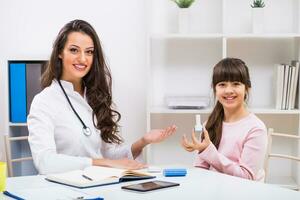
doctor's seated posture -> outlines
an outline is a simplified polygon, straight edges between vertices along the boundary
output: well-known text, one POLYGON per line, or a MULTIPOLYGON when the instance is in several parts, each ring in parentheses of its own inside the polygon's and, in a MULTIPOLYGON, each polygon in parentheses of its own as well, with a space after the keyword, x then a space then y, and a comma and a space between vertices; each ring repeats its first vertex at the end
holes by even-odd
POLYGON ((84 168, 93 165, 118 168, 135 169, 145 168, 145 164, 135 160, 141 153, 144 147, 151 143, 157 143, 162 141, 174 133, 177 127, 173 125, 164 129, 152 130, 135 142, 130 146, 122 144, 123 140, 118 133, 119 129, 118 123, 121 117, 119 112, 113 109, 112 94, 112 84, 111 75, 108 66, 106 65, 100 41, 93 27, 88 23, 82 20, 75 20, 66 24, 60 31, 54 43, 52 53, 47 67, 42 77, 42 83, 43 91, 35 96, 31 106, 30 113, 28 117, 29 141, 34 163, 40 174, 44 174, 55 173, 84 168))
POLYGON ((263 181, 265 177, 263 166, 266 153, 267 141, 267 131, 263 122, 254 114, 248 111, 246 104, 250 92, 251 84, 248 68, 242 60, 235 58, 225 58, 215 65, 213 70, 212 85, 215 97, 217 101, 213 110, 204 126, 202 137, 198 140, 193 132, 191 142, 187 140, 186 136, 183 137, 182 142, 183 147, 188 151, 198 151, 196 159, 195 166, 220 172, 234 176, 252 180, 263 181))

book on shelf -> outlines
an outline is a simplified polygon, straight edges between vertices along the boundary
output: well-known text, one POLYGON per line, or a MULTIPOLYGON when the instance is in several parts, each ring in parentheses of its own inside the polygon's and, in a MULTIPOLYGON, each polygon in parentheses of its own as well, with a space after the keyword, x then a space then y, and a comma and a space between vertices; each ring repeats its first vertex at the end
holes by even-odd
POLYGON ((282 66, 284 67, 284 71, 283 86, 283 100, 281 105, 281 109, 286 110, 287 97, 288 89, 288 82, 289 70, 289 66, 284 64, 282 66))
POLYGON ((286 96, 286 100, 285 109, 288 110, 290 106, 289 104, 290 102, 291 97, 292 83, 291 85, 292 78, 293 74, 292 76, 293 67, 289 65, 287 65, 288 71, 287 89, 286 96))
POLYGON ((276 109, 281 109, 283 100, 283 81, 284 75, 283 77, 284 71, 284 66, 283 68, 281 64, 279 64, 275 66, 275 79, 274 87, 275 85, 275 90, 276 96, 275 94, 276 102, 276 109))
POLYGON ((275 104, 276 109, 287 110, 296 109, 294 108, 299 108, 297 101, 299 94, 299 61, 292 61, 291 65, 283 64, 279 64, 275 66, 275 90, 276 106, 275 104))
POLYGON ((297 102, 296 104, 298 97, 299 99, 299 76, 300 76, 299 72, 300 62, 295 60, 294 59, 291 63, 291 66, 293 66, 294 70, 292 86, 293 90, 292 88, 291 101, 291 108, 296 108, 297 106, 298 110, 300 106, 299 103, 300 105, 300 101, 296 107, 297 102))
POLYGON ((91 166, 81 170, 76 170, 60 173, 46 175, 46 180, 53 182, 62 184, 79 188, 85 188, 98 186, 130 181, 147 179, 156 178, 153 176, 140 170, 129 170, 112 168, 106 167, 95 166, 91 166))

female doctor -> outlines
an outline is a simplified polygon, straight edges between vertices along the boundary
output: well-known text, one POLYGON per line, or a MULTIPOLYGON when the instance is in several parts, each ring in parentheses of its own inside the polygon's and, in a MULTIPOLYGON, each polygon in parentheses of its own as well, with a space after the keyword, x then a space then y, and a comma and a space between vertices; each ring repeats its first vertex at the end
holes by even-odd
POLYGON ((143 148, 148 144, 160 142, 176 132, 176 126, 171 126, 161 130, 152 130, 135 142, 130 146, 122 145, 123 139, 118 135, 119 129, 118 123, 121 116, 119 112, 113 109, 112 94, 112 83, 110 71, 106 64, 100 42, 96 32, 90 24, 82 20, 75 20, 66 24, 59 33, 54 43, 52 53, 47 67, 42 77, 42 83, 43 91, 36 95, 32 103, 28 118, 29 142, 35 166, 40 174, 45 174, 61 172, 78 169, 82 169, 88 166, 94 165, 118 168, 135 169, 139 169, 145 167, 145 165, 135 160, 141 153, 143 148))

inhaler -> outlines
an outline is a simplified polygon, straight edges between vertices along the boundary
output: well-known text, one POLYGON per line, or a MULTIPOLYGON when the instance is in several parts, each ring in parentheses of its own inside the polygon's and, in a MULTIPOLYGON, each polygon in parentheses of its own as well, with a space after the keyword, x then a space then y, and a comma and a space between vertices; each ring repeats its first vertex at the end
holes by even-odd
POLYGON ((196 123, 194 127, 194 131, 196 135, 196 136, 200 138, 201 135, 203 131, 203 128, 201 122, 201 118, 200 114, 199 114, 195 115, 195 117, 196 123))

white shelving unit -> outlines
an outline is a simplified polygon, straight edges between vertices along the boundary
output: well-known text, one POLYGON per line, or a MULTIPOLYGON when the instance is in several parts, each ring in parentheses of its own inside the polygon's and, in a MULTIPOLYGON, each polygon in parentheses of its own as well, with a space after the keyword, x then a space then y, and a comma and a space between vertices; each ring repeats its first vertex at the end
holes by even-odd
MULTIPOLYGON (((200 113, 203 121, 207 119, 211 109, 199 110, 176 110, 166 108, 165 97, 170 96, 207 96, 212 98, 211 79, 213 66, 221 59, 227 57, 238 57, 245 61, 249 67, 252 84, 252 89, 250 93, 249 109, 264 121, 267 127, 272 127, 275 131, 300 134, 300 114, 299 107, 300 103, 298 100, 298 109, 292 110, 275 110, 274 80, 273 75, 275 64, 285 63, 289 64, 293 60, 300 60, 300 0, 265 0, 264 32, 260 34, 252 34, 251 27, 251 6, 252 0, 207 0, 195 1, 190 10, 190 32, 186 34, 177 34, 177 14, 179 8, 171 1, 147 0, 148 12, 148 54, 147 58, 148 68, 148 92, 147 125, 148 130, 155 128, 160 128, 175 123, 178 127, 177 134, 161 144, 155 144, 149 147, 147 153, 147 159, 150 164, 172 164, 179 163, 192 166, 195 155, 185 152, 180 145, 180 140, 183 133, 190 134, 195 122, 194 115, 200 113)), ((294 184, 300 181, 300 167, 295 163, 275 159, 270 162, 270 173, 268 181, 282 179, 286 182, 294 184)), ((300 144, 287 141, 275 141, 273 150, 295 154, 300 154, 300 144)))

